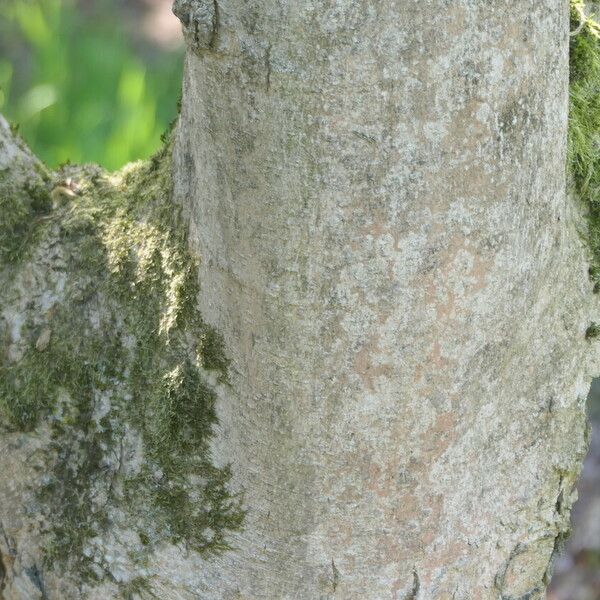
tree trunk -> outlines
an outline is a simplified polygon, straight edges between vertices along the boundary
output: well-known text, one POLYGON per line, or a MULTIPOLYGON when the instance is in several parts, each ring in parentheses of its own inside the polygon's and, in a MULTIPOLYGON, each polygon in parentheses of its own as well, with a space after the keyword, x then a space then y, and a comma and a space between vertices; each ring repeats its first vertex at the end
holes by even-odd
MULTIPOLYGON (((585 400, 594 348, 584 337, 594 312, 586 259, 578 231, 581 217, 567 195, 565 176, 568 99, 568 2, 428 2, 176 0, 175 11, 184 24, 188 42, 181 116, 174 139, 174 201, 183 208, 191 251, 199 257, 199 305, 206 325, 221 333, 230 364, 227 384, 214 379, 217 422, 209 441, 214 468, 233 475, 227 489, 243 494, 244 525, 226 528, 229 547, 219 553, 191 550, 178 539, 159 539, 141 566, 126 552, 132 521, 112 513, 100 537, 104 561, 93 582, 79 582, 73 566, 40 569, 41 542, 30 534, 33 476, 20 468, 29 447, 45 443, 43 424, 33 433, 6 433, 10 447, 0 479, 3 565, 5 598, 134 597, 225 599, 542 599, 553 553, 567 530, 575 484, 586 445, 585 400), (23 589, 37 578, 39 595, 23 589)), ((117 480, 140 456, 122 451, 114 472, 117 480)), ((119 438, 134 447, 137 420, 119 438)), ((107 496, 115 505, 127 498, 125 491, 107 496)), ((153 445, 142 435, 145 451, 153 445)))
POLYGON ((379 3, 347 1, 333 3, 219 2, 210 21, 218 26, 205 38, 202 17, 189 8, 188 40, 196 52, 187 56, 182 120, 177 143, 177 194, 190 216, 193 245, 200 256, 201 305, 207 318, 223 332, 234 363, 234 384, 221 397, 216 455, 230 463, 249 508, 246 529, 234 543, 239 550, 206 567, 202 597, 293 598, 520 598, 543 588, 556 538, 564 528, 584 439, 583 401, 587 390, 583 357, 590 351, 583 337, 589 321, 584 298, 590 287, 566 198, 564 176, 568 80, 567 3, 379 3))

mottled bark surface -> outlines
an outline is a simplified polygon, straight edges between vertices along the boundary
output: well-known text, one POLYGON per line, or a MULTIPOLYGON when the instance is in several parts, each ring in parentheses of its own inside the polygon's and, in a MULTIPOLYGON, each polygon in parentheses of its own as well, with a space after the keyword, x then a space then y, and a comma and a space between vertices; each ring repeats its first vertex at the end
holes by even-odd
MULTIPOLYGON (((34 434, 5 434, 0 475, 0 577, 6 599, 128 596, 173 599, 372 599, 509 600, 543 598, 553 551, 567 529, 574 487, 586 445, 585 403, 594 348, 584 335, 594 316, 585 252, 577 229, 583 225, 574 203, 567 198, 565 176, 569 28, 566 2, 417 2, 177 0, 175 10, 185 26, 189 47, 174 159, 175 202, 184 208, 192 250, 199 257, 200 305, 205 320, 223 334, 231 364, 228 384, 219 384, 212 455, 217 467, 232 464, 231 490, 244 492, 245 527, 227 536, 234 549, 209 557, 164 539, 140 564, 126 552, 138 543, 122 513, 111 513, 112 530, 100 536, 104 553, 100 581, 80 582, 76 571, 44 570, 35 522, 37 473, 26 465, 33 450, 46 444, 44 424, 34 434)), ((6 128, 0 129, 0 171, 11 167, 16 150, 6 128)), ((128 465, 145 460, 137 453, 114 469, 116 482, 128 465)))
POLYGON ((567 116, 567 2, 376 3, 351 1, 238 3, 218 1, 218 31, 207 37, 201 13, 188 12, 188 39, 195 52, 188 54, 177 156, 177 194, 189 212, 193 242, 201 258, 201 303, 210 321, 224 331, 235 369, 233 388, 222 395, 217 455, 232 463, 237 484, 245 490, 249 512, 245 532, 236 539, 238 550, 205 567, 199 594, 207 598, 541 598, 555 541, 567 527, 571 493, 585 446, 584 408, 590 283, 565 188, 565 147, 567 116))

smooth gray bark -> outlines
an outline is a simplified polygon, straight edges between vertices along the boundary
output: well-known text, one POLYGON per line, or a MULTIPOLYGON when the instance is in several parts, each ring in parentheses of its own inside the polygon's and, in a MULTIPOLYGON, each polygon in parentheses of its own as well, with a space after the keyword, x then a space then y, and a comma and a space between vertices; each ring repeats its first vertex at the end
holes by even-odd
POLYGON ((201 257, 201 303, 211 322, 224 332, 236 370, 232 389, 223 392, 216 455, 233 464, 237 484, 245 491, 249 512, 246 530, 235 541, 238 550, 204 566, 200 595, 205 598, 541 598, 555 541, 566 528, 573 487, 585 445, 584 401, 588 385, 584 333, 590 321, 587 269, 565 189, 568 64, 567 2, 328 2, 218 1, 217 17, 202 2, 179 3, 189 43, 177 154, 177 196, 188 210, 194 246, 201 257))
MULTIPOLYGON (((230 384, 219 387, 219 423, 212 450, 218 464, 232 464, 234 489, 243 491, 247 513, 244 530, 232 536, 233 550, 209 559, 168 544, 157 550, 142 572, 154 595, 166 599, 500 599, 543 598, 552 553, 567 528, 574 487, 586 445, 585 401, 594 349, 584 336, 593 315, 585 252, 578 235, 580 217, 566 193, 565 160, 568 95, 568 2, 395 2, 283 0, 180 0, 174 9, 185 24, 188 41, 182 110, 175 146, 175 198, 188 216, 191 246, 200 258, 200 303, 205 319, 223 333, 232 362, 230 384)), ((0 516, 15 542, 7 600, 43 597, 38 588, 27 587, 38 544, 21 509, 28 472, 22 465, 42 436, 11 438, 0 480, 0 516)), ((47 577, 43 593, 48 598, 77 597, 58 577, 47 577)), ((83 589, 89 598, 116 598, 117 588, 109 580, 83 589)), ((0 168, 11 157, 10 135, 1 127, 0 168)), ((141 575, 125 562, 118 567, 132 577, 141 575)), ((0 540, 5 571, 10 548, 0 540)))

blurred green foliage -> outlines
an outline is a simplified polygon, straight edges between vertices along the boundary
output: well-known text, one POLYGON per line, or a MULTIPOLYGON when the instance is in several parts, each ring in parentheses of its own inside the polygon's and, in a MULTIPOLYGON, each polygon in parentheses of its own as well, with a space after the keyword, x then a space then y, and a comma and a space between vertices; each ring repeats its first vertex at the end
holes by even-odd
POLYGON ((135 11, 126 12, 124 0, 95 0, 91 2, 72 0, 0 0, 0 110, 12 123, 20 125, 19 131, 35 152, 52 167, 64 162, 96 162, 109 169, 115 169, 132 160, 147 157, 160 145, 160 136, 175 115, 181 84, 182 52, 157 49, 137 35, 135 11))

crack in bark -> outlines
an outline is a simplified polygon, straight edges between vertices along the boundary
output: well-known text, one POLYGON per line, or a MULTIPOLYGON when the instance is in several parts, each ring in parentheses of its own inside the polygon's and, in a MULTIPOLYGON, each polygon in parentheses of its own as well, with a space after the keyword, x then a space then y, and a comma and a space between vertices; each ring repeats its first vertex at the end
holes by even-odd
MULTIPOLYGON (((3 598, 2 591, 5 588, 8 576, 8 568, 2 552, 0 550, 0 600, 3 598)), ((2 521, 0 521, 0 532, 3 538, 9 558, 12 559, 16 556, 16 549, 13 542, 7 534, 2 521)))
POLYGON ((4 565, 4 561, 3 563, 1 552, 0 554, 0 598, 2 598, 2 591, 4 588, 4 584, 6 576, 6 568, 4 565))
POLYGON ((269 91, 271 86, 271 74, 272 70, 271 61, 271 55, 272 45, 273 44, 269 43, 266 50, 265 55, 266 82, 266 90, 269 91))
POLYGON ((219 28, 220 24, 220 10, 218 0, 213 0, 213 7, 212 28, 211 35, 209 43, 209 47, 212 51, 215 49, 218 41, 219 28))
POLYGON ((339 571, 336 566, 333 557, 331 561, 332 571, 332 582, 333 592, 335 592, 337 588, 339 581, 339 575, 340 575, 339 571))
POLYGON ((420 590, 420 581, 417 570, 413 568, 413 586, 406 600, 417 600, 420 590))
POLYGON ((27 568, 26 567, 25 572, 29 579, 40 592, 41 594, 41 600, 48 600, 48 596, 43 579, 42 571, 38 567, 36 563, 31 567, 27 568))
POLYGON ((564 496, 563 483, 564 477, 560 474, 559 483, 559 493, 555 505, 555 510, 558 515, 562 514, 564 506, 564 496))
POLYGON ((114 488, 116 480, 122 470, 123 465, 124 447, 124 439, 125 435, 120 437, 119 446, 119 459, 118 464, 116 469, 112 470, 109 484, 107 492, 107 498, 104 504, 104 509, 108 509, 110 502, 113 498, 114 494, 114 488))
POLYGON ((16 549, 13 542, 9 537, 6 532, 5 528, 2 522, 0 520, 0 532, 1 532, 9 554, 12 557, 16 556, 16 549))

